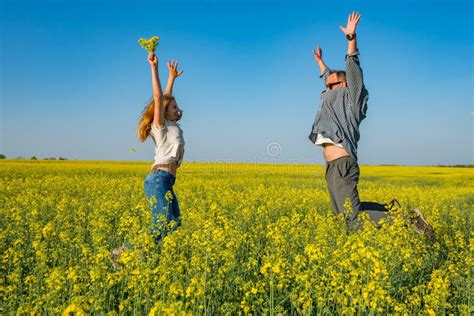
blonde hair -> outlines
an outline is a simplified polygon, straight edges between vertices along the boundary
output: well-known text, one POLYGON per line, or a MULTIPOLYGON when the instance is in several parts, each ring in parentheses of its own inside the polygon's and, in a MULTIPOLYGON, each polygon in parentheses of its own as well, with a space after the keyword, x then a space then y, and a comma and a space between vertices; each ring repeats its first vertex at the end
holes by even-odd
MULTIPOLYGON (((153 121, 154 115, 154 102, 153 97, 144 109, 138 123, 137 134, 138 139, 143 142, 147 139, 150 133, 151 129, 151 125, 153 121)), ((166 115, 167 108, 172 100, 176 99, 170 94, 165 94, 160 97, 159 102, 164 105, 165 119, 166 115)))

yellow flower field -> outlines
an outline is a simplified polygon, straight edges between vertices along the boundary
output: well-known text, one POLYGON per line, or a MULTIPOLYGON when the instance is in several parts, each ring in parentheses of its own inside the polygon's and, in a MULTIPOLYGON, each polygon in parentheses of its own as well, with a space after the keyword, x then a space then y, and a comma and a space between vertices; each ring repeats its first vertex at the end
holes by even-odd
POLYGON ((0 160, 0 190, 2 298, 1 314, 150 314, 322 314, 389 313, 412 314, 472 314, 473 229, 474 168, 361 166, 360 196, 362 200, 384 202, 397 198, 403 206, 391 222, 378 229, 366 222, 364 230, 351 233, 347 231, 342 219, 332 215, 325 185, 323 165, 280 165, 185 163, 178 173, 175 189, 180 204, 183 225, 157 246, 148 233, 151 227, 151 215, 142 184, 150 165, 144 163, 0 160), (405 224, 401 212, 419 207, 436 230, 437 242, 431 243, 405 224), (110 251, 126 242, 133 246, 123 253, 114 269, 109 261, 110 251))

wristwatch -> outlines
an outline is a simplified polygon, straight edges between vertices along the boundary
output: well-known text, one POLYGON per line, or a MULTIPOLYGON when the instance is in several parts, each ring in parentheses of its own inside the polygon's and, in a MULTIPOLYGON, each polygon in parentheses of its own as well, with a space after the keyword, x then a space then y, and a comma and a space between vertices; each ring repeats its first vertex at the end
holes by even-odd
POLYGON ((356 37, 356 34, 347 34, 346 36, 347 40, 351 41, 355 39, 354 38, 356 37))

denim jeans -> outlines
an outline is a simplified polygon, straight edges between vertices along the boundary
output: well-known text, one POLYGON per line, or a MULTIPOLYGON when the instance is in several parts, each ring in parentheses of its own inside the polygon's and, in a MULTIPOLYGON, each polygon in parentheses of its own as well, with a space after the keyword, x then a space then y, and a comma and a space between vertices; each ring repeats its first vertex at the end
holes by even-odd
POLYGON ((150 203, 153 219, 153 225, 151 233, 155 236, 158 242, 167 232, 176 230, 180 225, 180 213, 178 201, 173 190, 173 186, 175 182, 175 178, 170 172, 159 169, 148 174, 145 180, 144 185, 146 195, 150 203), (168 226, 171 221, 175 222, 174 226, 170 227, 168 226))

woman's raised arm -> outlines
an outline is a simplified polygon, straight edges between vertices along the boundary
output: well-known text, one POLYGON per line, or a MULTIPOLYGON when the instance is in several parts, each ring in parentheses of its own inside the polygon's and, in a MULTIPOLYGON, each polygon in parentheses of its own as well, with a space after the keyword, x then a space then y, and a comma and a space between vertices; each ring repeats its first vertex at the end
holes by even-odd
POLYGON ((149 53, 148 57, 148 61, 151 67, 152 79, 153 94, 154 106, 154 113, 153 124, 160 129, 164 127, 165 123, 164 114, 164 107, 161 99, 163 94, 159 77, 158 64, 158 59, 155 53, 149 53))
POLYGON ((172 95, 172 91, 174 83, 174 80, 178 77, 183 73, 183 69, 178 71, 178 61, 173 60, 169 60, 171 61, 168 61, 167 66, 169 71, 169 75, 168 82, 166 88, 166 94, 168 94, 172 95))

